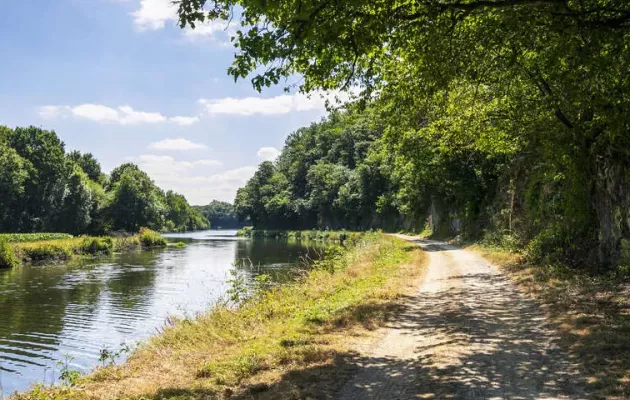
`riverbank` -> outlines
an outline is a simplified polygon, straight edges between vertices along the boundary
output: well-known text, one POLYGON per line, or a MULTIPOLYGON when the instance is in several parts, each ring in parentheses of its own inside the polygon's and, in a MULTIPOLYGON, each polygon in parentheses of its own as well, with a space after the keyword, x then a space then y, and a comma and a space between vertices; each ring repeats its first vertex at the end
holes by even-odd
POLYGON ((614 275, 590 275, 585 272, 552 265, 534 265, 527 263, 523 255, 498 248, 479 245, 473 245, 468 248, 501 268, 519 288, 530 295, 543 305, 544 310, 554 324, 566 345, 570 350, 570 356, 582 364, 588 379, 588 388, 594 398, 630 398, 630 282, 625 278, 614 275))
POLYGON ((297 240, 330 241, 342 242, 346 240, 355 241, 364 233, 360 232, 337 231, 323 230, 275 230, 253 229, 250 227, 237 230, 237 236, 241 237, 258 238, 292 239, 297 240))
POLYGON ((95 256, 133 250, 139 248, 152 248, 166 246, 166 240, 157 233, 148 229, 142 229, 140 233, 130 236, 113 237, 105 236, 100 237, 88 236, 74 237, 63 234, 6 234, 0 235, 0 268, 13 268, 25 264, 43 264, 68 261, 80 256, 95 256))
POLYGON ((289 398, 298 388, 313 385, 313 379, 335 382, 352 371, 341 371, 335 368, 336 356, 346 350, 350 336, 367 332, 381 324, 390 312, 396 310, 403 297, 414 285, 422 271, 424 254, 404 241, 372 232, 344 250, 331 251, 328 257, 297 282, 272 288, 244 301, 239 307, 223 302, 198 318, 175 321, 143 346, 124 365, 104 368, 78 380, 73 387, 39 388, 14 397, 18 399, 152 399, 175 398, 179 399, 239 397, 246 398, 256 393, 267 398, 289 398), (313 366, 322 367, 316 378, 293 373, 313 366))

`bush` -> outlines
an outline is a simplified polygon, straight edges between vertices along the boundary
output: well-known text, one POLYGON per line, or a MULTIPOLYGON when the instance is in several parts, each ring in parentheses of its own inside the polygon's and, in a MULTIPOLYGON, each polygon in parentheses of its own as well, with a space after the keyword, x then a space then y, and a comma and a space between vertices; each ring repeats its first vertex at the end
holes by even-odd
POLYGON ((22 248, 25 257, 29 259, 33 262, 40 262, 58 260, 67 260, 72 258, 73 252, 72 248, 68 246, 64 246, 63 244, 56 244, 49 243, 39 246, 31 246, 22 248))
POLYGON ((82 254, 88 254, 97 255, 102 254, 111 254, 113 250, 114 246, 113 239, 110 237, 87 237, 84 238, 80 248, 82 254))
POLYGON ((16 257, 15 252, 13 248, 6 239, 0 237, 0 268, 13 268, 21 265, 21 261, 16 257))
POLYGON ((167 245, 166 240, 158 233, 147 228, 144 227, 140 229, 139 237, 140 235, 140 242, 143 246, 147 248, 156 247, 163 247, 167 245))

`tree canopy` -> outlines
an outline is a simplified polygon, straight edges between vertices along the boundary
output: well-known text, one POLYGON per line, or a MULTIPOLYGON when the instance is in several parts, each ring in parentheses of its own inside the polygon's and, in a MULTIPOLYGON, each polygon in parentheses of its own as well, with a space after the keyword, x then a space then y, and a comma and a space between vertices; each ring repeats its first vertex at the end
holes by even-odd
POLYGON ((183 196, 170 191, 165 194, 149 177, 134 164, 124 164, 114 169, 109 178, 104 174, 98 161, 89 153, 83 154, 75 150, 66 154, 63 142, 58 138, 55 132, 33 127, 10 129, 0 125, 0 183, 0 232, 32 232, 51 231, 78 234, 90 233, 99 234, 121 229, 133 232, 144 226, 159 230, 178 231, 208 228, 208 221, 198 212, 191 207, 183 196))
MULTIPOLYGON (((418 214, 442 202, 464 214, 482 216, 481 210, 463 206, 471 202, 495 209, 487 216, 498 231, 504 229, 545 249, 565 248, 572 258, 600 264, 626 263, 623 248, 630 248, 630 158, 629 105, 630 81, 626 76, 630 65, 630 3, 624 1, 592 0, 438 0, 418 1, 358 0, 339 2, 320 0, 261 1, 255 0, 180 0, 179 13, 181 26, 194 26, 210 19, 236 20, 235 59, 228 72, 236 78, 251 77, 253 86, 259 90, 296 75, 302 77, 298 89, 305 92, 348 90, 360 93, 361 105, 378 109, 384 128, 383 140, 391 152, 380 156, 393 158, 393 174, 400 189, 395 197, 383 192, 382 204, 394 202, 399 211, 418 214), (581 247, 598 249, 576 255, 581 247)), ((333 188, 347 187, 350 174, 339 166, 309 170, 313 183, 323 187, 314 201, 328 201, 333 188)), ((267 212, 286 213, 286 203, 277 198, 267 212)), ((327 212, 337 213, 334 203, 327 212)), ((352 209, 353 196, 347 206, 352 209)))

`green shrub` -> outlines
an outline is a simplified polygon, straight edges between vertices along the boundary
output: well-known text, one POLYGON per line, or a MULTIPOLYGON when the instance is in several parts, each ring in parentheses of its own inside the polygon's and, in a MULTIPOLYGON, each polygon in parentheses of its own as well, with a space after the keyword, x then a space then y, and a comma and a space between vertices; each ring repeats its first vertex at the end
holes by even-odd
POLYGON ((143 246, 147 248, 158 247, 163 247, 167 245, 166 241, 161 235, 156 232, 144 227, 140 229, 139 238, 140 236, 140 242, 143 246))
POLYGON ((80 248, 82 254, 88 254, 97 255, 102 254, 111 254, 113 250, 114 246, 113 239, 110 237, 87 237, 84 238, 80 248))
POLYGON ((22 263, 16 256, 13 247, 9 244, 7 240, 3 238, 0 238, 0 268, 13 268, 18 266, 22 263))
POLYGON ((72 258, 73 252, 71 247, 64 246, 61 244, 52 244, 48 243, 40 246, 31 246, 22 248, 25 257, 29 259, 33 262, 40 262, 60 260, 67 260, 72 258))

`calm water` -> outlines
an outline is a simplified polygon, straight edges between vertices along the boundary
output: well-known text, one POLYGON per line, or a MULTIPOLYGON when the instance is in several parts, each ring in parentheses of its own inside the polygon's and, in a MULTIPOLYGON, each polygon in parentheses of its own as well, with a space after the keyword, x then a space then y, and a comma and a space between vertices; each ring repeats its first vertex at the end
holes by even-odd
POLYGON ((321 251, 295 242, 268 240, 252 240, 235 238, 235 231, 205 231, 186 234, 167 235, 171 240, 188 242, 186 248, 173 248, 124 254, 71 265, 43 267, 24 267, 11 270, 0 270, 0 382, 4 395, 30 387, 34 383, 43 382, 50 384, 60 375, 57 363, 67 355, 73 357, 72 368, 86 372, 98 364, 99 352, 104 348, 115 350, 123 343, 131 345, 156 333, 169 315, 192 315, 206 309, 226 292, 231 270, 235 269, 249 279, 258 273, 267 273, 277 280, 285 279, 290 270, 318 257, 321 251))

